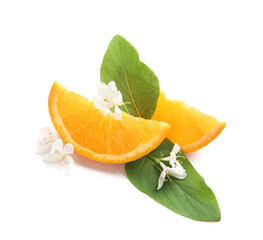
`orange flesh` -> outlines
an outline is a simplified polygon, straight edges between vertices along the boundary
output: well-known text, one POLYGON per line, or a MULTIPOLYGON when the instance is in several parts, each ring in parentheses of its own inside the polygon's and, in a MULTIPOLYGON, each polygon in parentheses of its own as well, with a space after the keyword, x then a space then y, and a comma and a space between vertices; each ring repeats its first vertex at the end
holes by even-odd
POLYGON ((212 140, 216 138, 225 127, 226 123, 220 121, 215 118, 205 114, 186 104, 180 100, 173 100, 167 99, 164 93, 161 93, 158 102, 156 111, 152 119, 166 122, 172 125, 172 126, 167 137, 174 143, 178 143, 181 147, 182 151, 187 152, 192 152, 197 150, 209 144, 212 140))
POLYGON ((98 161, 117 163, 121 163, 135 160, 147 154, 157 147, 163 140, 166 136, 170 128, 170 124, 153 120, 147 120, 140 118, 133 117, 123 112, 121 120, 115 120, 113 113, 104 114, 104 112, 95 108, 94 103, 80 95, 73 92, 67 91, 65 87, 55 81, 49 96, 49 110, 52 121, 56 129, 63 141, 73 144, 74 150, 82 155, 98 161))

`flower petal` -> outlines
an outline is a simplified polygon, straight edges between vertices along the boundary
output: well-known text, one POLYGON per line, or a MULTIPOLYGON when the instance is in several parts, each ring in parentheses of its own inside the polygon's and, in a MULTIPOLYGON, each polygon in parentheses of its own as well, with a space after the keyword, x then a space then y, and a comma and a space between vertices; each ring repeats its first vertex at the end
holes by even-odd
POLYGON ((103 101, 105 100, 99 99, 95 99, 94 102, 94 107, 95 107, 100 110, 107 111, 110 107, 110 103, 103 101))
POLYGON ((185 171, 185 170, 181 164, 176 160, 174 161, 175 163, 177 168, 185 171))
POLYGON ((175 143, 173 148, 172 151, 175 155, 180 151, 180 146, 176 143, 175 143))
POLYGON ((117 91, 112 98, 111 101, 113 104, 114 105, 121 105, 122 103, 122 95, 120 91, 117 91))
POLYGON ((161 162, 160 163, 161 166, 164 170, 168 167, 166 165, 161 162))
POLYGON ((183 170, 178 168, 172 168, 171 174, 176 178, 180 179, 184 179, 186 176, 187 175, 184 169, 183 170))
POLYGON ((40 130, 40 134, 44 136, 48 136, 48 135, 51 131, 49 127, 45 126, 42 127, 38 130, 40 130))
POLYGON ((117 120, 121 120, 122 116, 122 112, 117 105, 116 107, 115 105, 115 109, 114 118, 117 120))
POLYGON ((55 152, 48 154, 47 153, 44 157, 44 161, 51 163, 57 163, 62 161, 62 154, 56 151, 55 152))
POLYGON ((168 174, 172 174, 173 172, 173 168, 168 167, 167 166, 166 171, 168 174))
POLYGON ((108 83, 108 87, 112 90, 116 92, 117 92, 117 88, 115 83, 116 82, 112 81, 108 83))
POLYGON ((109 93, 109 89, 107 85, 103 83, 100 83, 99 87, 98 88, 98 93, 102 100, 106 99, 109 93))
POLYGON ((116 98, 118 94, 116 93, 118 92, 116 87, 115 82, 114 83, 113 81, 108 84, 110 85, 106 85, 102 83, 101 83, 98 90, 98 93, 102 100, 106 100, 110 102, 112 102, 112 100, 116 98))
POLYGON ((172 168, 176 167, 175 162, 174 160, 176 159, 171 159, 169 162, 172 167, 172 168))
POLYGON ((49 127, 45 126, 40 128, 41 141, 45 142, 46 143, 50 143, 55 141, 58 137, 51 131, 49 127))
POLYGON ((163 170, 160 175, 158 182, 158 185, 157 190, 159 190, 163 185, 165 179, 166 173, 166 172, 167 171, 163 170))
POLYGON ((187 174, 186 174, 185 170, 178 161, 175 161, 176 167, 175 165, 171 168, 167 169, 167 173, 168 172, 174 176, 174 177, 179 179, 183 179, 185 178, 187 174))
POLYGON ((167 156, 169 157, 162 158, 162 160, 166 161, 170 161, 171 160, 171 156, 167 156))
POLYGON ((74 148, 72 144, 68 143, 66 144, 65 145, 63 149, 63 153, 66 154, 73 154, 74 150, 74 148))
POLYGON ((42 143, 44 144, 39 144, 36 149, 36 153, 39 154, 44 154, 50 152, 50 151, 52 147, 53 142, 52 144, 48 144, 42 143))
POLYGON ((66 166, 67 174, 70 174, 74 168, 74 164, 75 166, 73 158, 71 156, 67 155, 66 158, 66 164, 65 162, 66 166))
POLYGON ((63 141, 61 139, 57 139, 53 144, 51 150, 51 154, 55 152, 55 151, 59 151, 59 153, 62 153, 63 151, 63 141))
POLYGON ((36 145, 36 150, 35 150, 37 154, 43 154, 49 152, 51 148, 53 143, 57 138, 51 131, 49 127, 41 127, 39 130, 39 134, 37 138, 36 145))

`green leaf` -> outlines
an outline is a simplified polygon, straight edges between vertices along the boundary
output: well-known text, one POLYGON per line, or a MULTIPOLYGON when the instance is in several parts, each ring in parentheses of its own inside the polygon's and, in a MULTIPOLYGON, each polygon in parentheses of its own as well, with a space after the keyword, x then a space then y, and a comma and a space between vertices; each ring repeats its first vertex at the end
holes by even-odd
POLYGON ((118 90, 122 93, 124 103, 125 102, 130 102, 126 106, 121 108, 123 110, 134 116, 149 119, 151 118, 155 111, 159 94, 159 82, 157 77, 152 70, 139 60, 139 56, 136 50, 129 42, 117 34, 111 41, 105 54, 101 67, 101 81, 107 84, 111 81, 115 82, 118 90))
POLYGON ((215 196, 211 189, 206 185, 204 180, 193 167, 189 161, 181 151, 177 154, 184 157, 182 160, 182 165, 185 169, 187 174, 186 178, 182 180, 169 176, 170 180, 165 181, 161 189, 157 191, 158 180, 162 170, 161 166, 154 161, 153 157, 158 158, 169 156, 170 153, 173 147, 173 143, 169 139, 165 139, 160 145, 160 146, 147 155, 138 160, 126 164, 126 173, 129 179, 135 187, 171 210, 184 216, 195 220, 204 221, 220 221, 221 216, 219 207, 215 196))

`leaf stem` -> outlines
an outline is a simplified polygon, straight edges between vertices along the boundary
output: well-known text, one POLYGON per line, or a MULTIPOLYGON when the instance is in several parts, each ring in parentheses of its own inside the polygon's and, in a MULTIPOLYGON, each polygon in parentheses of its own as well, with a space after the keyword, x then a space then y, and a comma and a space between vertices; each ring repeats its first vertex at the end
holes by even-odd
POLYGON ((160 164, 161 161, 160 158, 157 158, 153 156, 148 155, 148 157, 153 159, 157 164, 160 164))
MULTIPOLYGON (((146 156, 149 160, 150 163, 154 165, 154 167, 156 167, 161 173, 162 170, 155 164, 157 163, 156 160, 155 160, 150 156, 146 156), (153 160, 155 161, 152 161, 153 160)), ((158 164, 159 164, 159 163, 158 162, 158 164)))

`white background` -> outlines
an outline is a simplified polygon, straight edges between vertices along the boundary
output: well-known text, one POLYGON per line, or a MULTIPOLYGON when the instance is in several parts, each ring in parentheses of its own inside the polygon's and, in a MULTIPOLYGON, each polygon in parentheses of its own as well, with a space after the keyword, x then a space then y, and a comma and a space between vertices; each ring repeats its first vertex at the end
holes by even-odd
POLYGON ((242 237, 252 239, 262 239, 262 195, 262 150, 263 120, 262 113, 263 47, 263 1, 223 1, 134 1, 10 1, 1 0, 0 5, 0 42, 1 120, 0 201, 0 239, 182 239, 226 239, 242 237), (34 140, 40 126, 46 125, 51 126, 47 106, 47 99, 52 83, 56 80, 87 95, 94 92, 100 79, 100 67, 104 54, 111 39, 116 34, 120 34, 136 47, 140 55, 141 60, 154 70, 159 79, 161 87, 171 97, 184 99, 187 103, 208 114, 227 122, 227 126, 217 139, 203 149, 188 155, 189 159, 216 194, 222 213, 221 222, 215 223, 197 222, 181 216, 167 209, 139 191, 129 182, 125 174, 124 165, 103 164, 75 155, 76 167, 72 175, 67 176, 63 170, 47 165, 34 152, 34 140))

